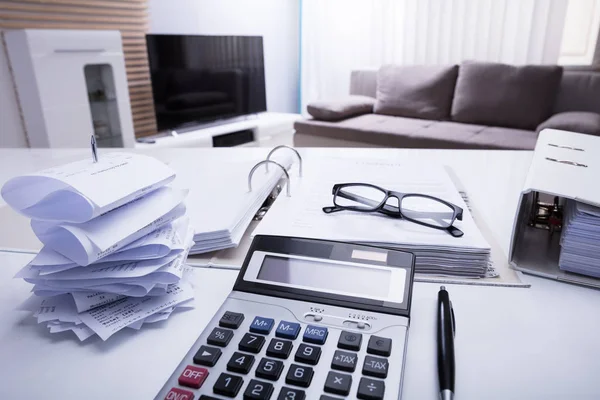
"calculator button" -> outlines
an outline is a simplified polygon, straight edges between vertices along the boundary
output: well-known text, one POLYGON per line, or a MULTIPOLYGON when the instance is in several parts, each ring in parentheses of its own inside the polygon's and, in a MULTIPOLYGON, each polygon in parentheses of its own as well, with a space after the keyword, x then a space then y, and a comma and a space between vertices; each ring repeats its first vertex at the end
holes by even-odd
POLYGON ((227 328, 236 329, 240 326, 244 319, 244 315, 240 313, 230 312, 232 311, 226 311, 224 315, 221 318, 219 322, 219 326, 227 328))
POLYGON ((296 362, 300 362, 312 365, 316 365, 318 363, 321 353, 321 347, 313 346, 302 343, 299 347, 295 354, 295 358, 294 358, 296 362))
POLYGON ((194 399, 194 395, 192 392, 178 388, 171 388, 169 392, 167 394, 165 398, 165 400, 177 399, 180 400, 192 400, 194 399))
POLYGON ((324 344, 326 340, 328 333, 327 328, 323 327, 308 325, 304 333, 303 337, 303 341, 310 343, 319 344, 324 344))
POLYGON ((219 400, 219 399, 214 397, 205 395, 201 395, 199 399, 200 400, 219 400))
POLYGON ((292 349, 292 342, 290 341, 278 339, 272 339, 267 349, 266 354, 268 356, 283 359, 287 359, 292 349))
POLYGON ((368 345, 367 349, 367 353, 372 354, 383 356, 388 356, 391 354, 392 340, 388 338, 381 337, 375 336, 371 336, 368 345))
POLYGON ((370 356, 366 356, 364 361, 362 373, 365 375, 367 375, 385 379, 387 377, 389 364, 387 359, 370 356))
POLYGON ((246 333, 243 337, 239 344, 238 348, 239 350, 254 353, 259 353, 263 346, 266 340, 263 336, 246 333))
POLYGON ((227 345, 233 336, 233 331, 225 329, 219 328, 214 328, 210 335, 208 336, 207 341, 208 344, 223 347, 227 346, 227 345))
POLYGON ((234 352, 232 356, 227 364, 227 370, 230 371, 244 374, 248 373, 254 363, 254 356, 237 352, 234 352))
POLYGON ((353 372, 356 368, 357 360, 358 357, 356 353, 352 353, 344 351, 336 350, 334 356, 332 360, 331 367, 333 369, 345 371, 349 372, 353 372))
POLYGON ((292 364, 286 376, 286 383, 295 385, 303 387, 308 387, 310 384, 314 373, 312 367, 303 366, 295 364, 292 364))
POLYGON ((319 398, 319 400, 339 400, 339 398, 338 397, 334 397, 326 395, 321 395, 319 398))
POLYGON ((297 338, 300 330, 300 324, 291 322, 284 321, 280 321, 275 334, 277 336, 285 339, 289 339, 293 340, 297 338))
POLYGON ((269 400, 273 392, 273 385, 269 383, 256 380, 252 379, 246 389, 243 396, 243 400, 269 400))
POLYGON ((274 319, 261 317, 256 316, 254 319, 249 328, 250 332, 258 333, 263 334, 269 334, 274 324, 274 319))
POLYGON ((287 387, 283 386, 281 390, 278 397, 277 396, 277 400, 303 400, 307 397, 306 396, 304 391, 298 389, 294 389, 287 387))
POLYGON ((211 367, 215 365, 221 355, 221 350, 217 348, 206 346, 201 346, 193 358, 194 363, 211 367))
POLYGON ((280 376, 283 369, 283 363, 280 361, 263 358, 259 363, 255 373, 257 377, 274 381, 278 380, 280 376))
POLYGON ((237 395, 243 384, 243 380, 241 377, 225 373, 221 373, 219 377, 213 387, 213 393, 229 397, 234 397, 237 395))
POLYGON ((346 331, 342 331, 338 343, 338 348, 347 350, 358 351, 360 350, 362 339, 362 334, 346 331))
POLYGON ((183 386, 199 389, 202 385, 207 377, 209 373, 207 369, 188 365, 181 374, 178 379, 178 383, 183 386))
POLYGON ((385 383, 382 381, 375 380, 367 378, 361 378, 359 384, 358 391, 357 395, 358 399, 371 400, 381 400, 384 398, 385 388, 385 383))
POLYGON ((331 393, 345 396, 349 394, 352 383, 352 376, 350 375, 340 373, 332 371, 328 373, 324 388, 324 391, 331 393))

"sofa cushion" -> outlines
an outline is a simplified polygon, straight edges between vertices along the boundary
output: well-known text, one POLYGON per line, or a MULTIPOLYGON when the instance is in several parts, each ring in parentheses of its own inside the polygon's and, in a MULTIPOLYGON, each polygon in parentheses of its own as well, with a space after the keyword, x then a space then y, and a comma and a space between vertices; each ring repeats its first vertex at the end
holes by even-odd
POLYGON ((460 67, 452 107, 452 120, 459 122, 509 127, 528 130, 533 130, 551 115, 558 87, 562 73, 562 68, 557 66, 513 66, 505 64, 476 62, 465 62, 460 67))
POLYGON ((295 122, 296 138, 303 138, 302 143, 310 143, 309 137, 327 138, 362 143, 371 146, 407 148, 481 149, 533 149, 537 138, 536 132, 502 128, 491 128, 483 126, 450 122, 440 122, 418 119, 396 117, 374 114, 368 114, 335 123, 333 122, 310 120, 301 120, 295 122))
POLYGON ((373 107, 375 103, 375 99, 371 97, 356 95, 352 95, 338 100, 328 101, 316 101, 307 105, 307 110, 310 115, 317 120, 330 121, 336 121, 350 117, 374 112, 373 111, 373 107))
POLYGON ((589 112, 581 112, 574 111, 570 112, 565 112, 554 115, 537 127, 536 131, 539 132, 544 129, 556 129, 600 136, 600 114, 589 112))
POLYGON ((454 90, 459 66, 401 66, 387 65, 379 68, 377 84, 377 101, 374 109, 374 113, 396 116, 437 120, 449 119, 454 90))
POLYGON ((586 111, 600 113, 600 71, 573 71, 565 70, 561 80, 554 108, 554 113, 559 113, 571 111, 586 111))

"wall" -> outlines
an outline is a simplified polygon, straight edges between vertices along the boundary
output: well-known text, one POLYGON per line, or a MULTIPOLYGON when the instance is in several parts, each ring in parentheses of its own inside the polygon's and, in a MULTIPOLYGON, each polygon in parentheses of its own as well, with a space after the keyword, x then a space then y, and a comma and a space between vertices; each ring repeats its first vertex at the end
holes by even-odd
POLYGON ((0 148, 11 147, 28 147, 27 141, 18 106, 18 102, 15 93, 4 46, 4 42, 1 37, 1 30, 0 32, 0 148))
POLYGON ((278 112, 298 112, 299 50, 299 0, 149 0, 149 33, 181 34, 232 35, 263 35, 267 102, 267 111, 278 112))

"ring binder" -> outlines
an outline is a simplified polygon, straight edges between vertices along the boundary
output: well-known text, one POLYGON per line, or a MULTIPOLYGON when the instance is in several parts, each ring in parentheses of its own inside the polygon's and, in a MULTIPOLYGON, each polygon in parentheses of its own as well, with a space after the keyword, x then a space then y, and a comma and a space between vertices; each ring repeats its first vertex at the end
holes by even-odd
POLYGON ((276 165, 281 168, 285 175, 285 178, 287 183, 286 188, 287 186, 286 193, 289 198, 291 196, 290 191, 290 178, 288 173, 285 167, 275 161, 266 159, 266 160, 261 161, 254 165, 254 166, 249 173, 248 178, 248 188, 251 193, 252 189, 252 177, 254 173, 261 165, 266 164, 268 164, 267 165, 271 163, 276 165))
MULTIPOLYGON (((302 177, 302 164, 303 162, 301 157, 299 153, 295 148, 285 145, 281 145, 274 147, 268 154, 266 160, 270 160, 271 155, 278 150, 284 148, 286 148, 293 151, 296 155, 298 159, 299 163, 299 177, 302 177)), ((267 173, 268 171, 268 163, 266 167, 267 173)))

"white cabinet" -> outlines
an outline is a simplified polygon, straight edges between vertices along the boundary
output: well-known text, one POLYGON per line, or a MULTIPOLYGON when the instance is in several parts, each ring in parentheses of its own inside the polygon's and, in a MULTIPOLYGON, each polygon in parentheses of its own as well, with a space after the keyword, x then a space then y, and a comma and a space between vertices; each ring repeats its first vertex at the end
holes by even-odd
POLYGON ((134 147, 135 141, 120 32, 115 31, 47 30, 18 30, 4 32, 10 62, 29 140, 31 147, 72 147, 79 148, 89 146, 91 133, 95 133, 99 147, 134 147))

